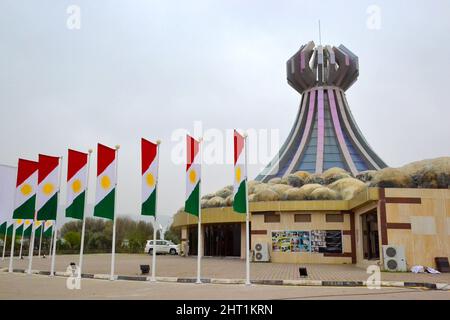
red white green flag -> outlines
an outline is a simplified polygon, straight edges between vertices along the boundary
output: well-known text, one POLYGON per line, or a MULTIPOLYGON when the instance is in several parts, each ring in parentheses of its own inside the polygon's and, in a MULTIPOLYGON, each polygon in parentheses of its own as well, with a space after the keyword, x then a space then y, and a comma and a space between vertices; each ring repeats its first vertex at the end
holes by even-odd
POLYGON ((142 197, 141 214, 148 216, 156 216, 156 196, 157 192, 158 170, 158 145, 147 140, 142 138, 141 141, 141 158, 142 180, 142 197))
POLYGON ((52 236, 52 231, 54 222, 50 220, 46 221, 45 220, 44 227, 44 231, 43 229, 44 235, 44 237, 49 238, 52 236))
POLYGON ((38 162, 23 159, 19 159, 18 164, 16 184, 15 201, 13 215, 13 219, 35 219, 36 192, 38 179, 38 162))
POLYGON ((40 154, 39 157, 38 184, 36 208, 37 212, 37 220, 56 220, 57 212, 59 185, 59 168, 60 158, 58 157, 49 156, 40 154))
POLYGON ((242 213, 247 213, 247 174, 246 170, 245 157, 245 138, 239 134, 235 129, 234 131, 234 197, 233 208, 235 212, 242 213))
POLYGON ((200 145, 198 141, 191 137, 192 136, 187 135, 187 155, 186 178, 186 191, 185 212, 189 213, 195 216, 199 216, 200 208, 200 191, 201 173, 200 156, 199 151, 200 145))
POLYGON ((68 154, 67 186, 67 198, 66 217, 67 217, 83 220, 84 212, 86 197, 87 178, 88 162, 88 154, 69 149, 68 154))
POLYGON ((94 216, 114 220, 114 211, 116 183, 116 150, 98 143, 97 154, 97 175, 96 200, 94 210, 94 216))
POLYGON ((28 219, 24 221, 23 226, 23 233, 24 237, 30 237, 32 232, 33 226, 33 220, 29 219, 28 219))

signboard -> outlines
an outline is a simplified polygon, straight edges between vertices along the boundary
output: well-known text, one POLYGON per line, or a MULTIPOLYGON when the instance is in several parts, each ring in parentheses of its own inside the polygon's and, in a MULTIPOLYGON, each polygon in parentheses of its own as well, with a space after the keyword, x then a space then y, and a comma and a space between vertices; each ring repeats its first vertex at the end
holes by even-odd
POLYGON ((298 253, 342 253, 342 231, 338 230, 314 230, 310 231, 272 231, 272 252, 298 253))

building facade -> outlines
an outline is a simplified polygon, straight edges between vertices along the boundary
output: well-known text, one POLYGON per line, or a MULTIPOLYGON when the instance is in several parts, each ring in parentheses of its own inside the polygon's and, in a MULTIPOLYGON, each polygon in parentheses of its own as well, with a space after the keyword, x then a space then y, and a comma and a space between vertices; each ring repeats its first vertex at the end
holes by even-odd
MULTIPOLYGON (((294 201, 260 202, 250 203, 251 219, 251 249, 258 243, 268 244, 271 262, 280 263, 356 264, 362 266, 377 263, 383 265, 382 249, 384 245, 402 246, 405 250, 406 262, 408 266, 419 265, 433 266, 435 257, 450 257, 450 189, 418 189, 370 188, 351 200, 323 201, 294 201)), ((229 206, 225 208, 210 208, 202 210, 202 220, 203 256, 237 256, 245 259, 245 216, 234 212, 229 206)), ((197 218, 180 211, 174 218, 174 226, 181 228, 182 241, 190 240, 191 254, 197 254, 197 218)))

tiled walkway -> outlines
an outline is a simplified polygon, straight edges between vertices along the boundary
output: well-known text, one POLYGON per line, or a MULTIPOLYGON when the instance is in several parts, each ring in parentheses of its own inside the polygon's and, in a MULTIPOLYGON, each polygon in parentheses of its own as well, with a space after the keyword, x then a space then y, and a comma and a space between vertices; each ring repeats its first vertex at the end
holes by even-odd
MULTIPOLYGON (((287 264, 265 263, 251 263, 251 278, 255 280, 294 280, 301 279, 298 270, 300 266, 307 267, 308 275, 306 279, 332 281, 365 281, 369 277, 365 270, 352 265, 287 264)), ((202 277, 207 278, 238 279, 245 279, 245 262, 239 259, 225 258, 206 258, 202 258, 202 277)), ((167 277, 196 277, 197 261, 196 257, 163 256, 158 254, 157 261, 156 275, 167 277)), ((140 264, 152 265, 152 257, 144 254, 117 254, 115 271, 119 275, 140 275, 140 264)), ((436 283, 450 283, 450 273, 437 275, 404 273, 390 273, 382 272, 381 281, 425 282, 436 283)), ((84 255, 83 273, 108 274, 110 270, 110 254, 97 254, 93 255, 84 255)), ((65 271, 70 262, 78 263, 78 255, 65 255, 56 257, 56 271, 65 271)), ((50 270, 50 259, 33 257, 33 269, 43 271, 50 270)), ((26 269, 28 265, 28 259, 14 261, 14 268, 26 269)), ((0 268, 7 268, 10 260, 0 261, 0 268)))

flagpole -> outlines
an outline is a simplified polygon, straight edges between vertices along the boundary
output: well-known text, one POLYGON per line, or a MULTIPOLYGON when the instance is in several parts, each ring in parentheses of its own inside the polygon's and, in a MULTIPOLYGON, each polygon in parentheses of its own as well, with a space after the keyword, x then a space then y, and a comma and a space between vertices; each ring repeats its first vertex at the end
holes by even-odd
POLYGON ((31 274, 32 263, 34 252, 35 233, 35 224, 37 217, 37 213, 35 210, 35 214, 31 227, 31 234, 29 244, 29 261, 27 274, 31 274))
POLYGON ((21 242, 19 254, 19 259, 23 258, 22 257, 23 240, 24 234, 24 228, 25 220, 22 225, 22 229, 23 227, 21 237, 20 243, 21 242))
POLYGON ((113 215, 113 221, 112 248, 111 269, 110 280, 113 281, 114 279, 115 256, 116 225, 116 215, 115 215, 117 199, 117 191, 118 171, 118 155, 120 147, 119 145, 116 145, 115 150, 116 148, 116 160, 115 177, 116 175, 115 184, 115 191, 113 215))
POLYGON ((4 240, 3 249, 2 257, 2 261, 4 261, 6 248, 7 243, 6 243, 7 241, 8 225, 6 222, 6 228, 4 240))
POLYGON ((38 257, 40 258, 41 256, 42 239, 43 234, 43 230, 44 226, 41 224, 40 242, 39 243, 38 257))
POLYGON ((14 247, 16 232, 16 221, 14 221, 13 224, 13 231, 11 247, 10 257, 9 266, 8 272, 11 273, 13 272, 13 265, 14 251, 14 247))
POLYGON ((81 279, 82 272, 83 256, 84 250, 85 228, 86 217, 88 196, 89 175, 90 165, 91 154, 94 150, 90 149, 89 148, 88 153, 87 174, 86 178, 85 199, 83 212, 82 231, 81 236, 80 251, 79 262, 78 275, 78 279, 81 279))
POLYGON ((62 175, 62 164, 63 158, 61 155, 59 163, 59 185, 57 199, 56 217, 55 217, 53 229, 54 232, 53 237, 53 243, 51 265, 51 269, 50 276, 54 276, 55 274, 55 258, 56 254, 57 238, 57 221, 58 205, 60 204, 60 200, 62 175))
POLYGON ((52 255, 53 239, 54 226, 52 224, 51 229, 52 227, 52 231, 50 239, 49 254, 48 254, 50 258, 52 255))
POLYGON ((245 193, 246 203, 246 280, 245 284, 247 285, 251 285, 250 276, 250 220, 249 210, 248 191, 248 136, 245 132, 244 136, 245 148, 245 174, 246 172, 245 181, 245 189, 246 195, 245 193))
POLYGON ((157 220, 156 216, 157 214, 158 192, 159 170, 159 147, 161 143, 160 139, 157 142, 157 159, 156 178, 157 176, 155 187, 155 210, 153 230, 153 245, 152 256, 153 254, 152 263, 152 275, 151 280, 152 282, 156 282, 156 228, 157 220))
POLYGON ((197 256, 197 278, 196 282, 197 284, 201 284, 201 235, 201 188, 202 180, 201 182, 202 161, 202 138, 200 138, 199 141, 199 156, 200 166, 199 193, 199 197, 198 202, 199 200, 198 228, 198 236, 197 243, 198 241, 197 256))

